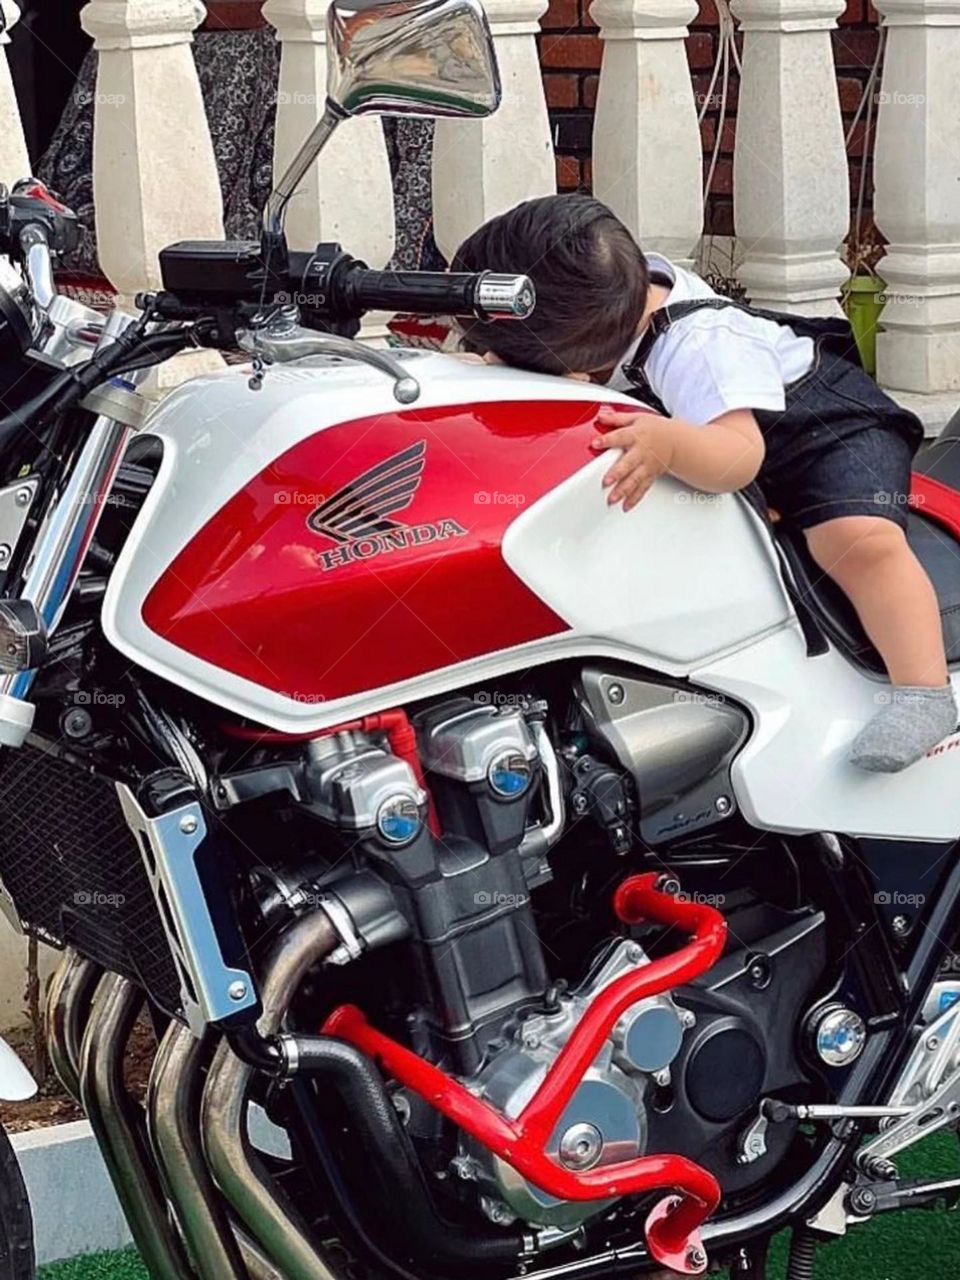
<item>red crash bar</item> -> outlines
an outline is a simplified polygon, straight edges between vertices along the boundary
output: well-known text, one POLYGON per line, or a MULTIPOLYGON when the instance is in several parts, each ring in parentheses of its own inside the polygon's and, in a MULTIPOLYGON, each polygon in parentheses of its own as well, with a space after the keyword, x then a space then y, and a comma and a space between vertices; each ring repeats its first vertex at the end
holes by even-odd
POLYGON ((700 1274, 708 1265, 698 1230, 720 1201, 720 1187, 711 1173, 682 1155, 654 1154, 577 1173, 560 1166, 546 1152, 546 1147, 582 1079, 623 1013, 638 1001, 668 991, 705 973, 720 957, 727 937, 724 917, 710 906, 683 902, 656 889, 657 874, 644 874, 628 878, 615 893, 614 908, 619 918, 628 925, 648 921, 682 929, 692 939, 685 947, 619 978, 597 994, 548 1071, 539 1089, 516 1119, 510 1119, 469 1092, 462 1084, 396 1041, 375 1029, 356 1006, 340 1006, 326 1021, 323 1031, 352 1043, 378 1061, 389 1075, 417 1094, 546 1193, 563 1200, 591 1201, 668 1189, 681 1193, 663 1199, 649 1215, 646 1225, 647 1246, 656 1262, 685 1274, 700 1274))

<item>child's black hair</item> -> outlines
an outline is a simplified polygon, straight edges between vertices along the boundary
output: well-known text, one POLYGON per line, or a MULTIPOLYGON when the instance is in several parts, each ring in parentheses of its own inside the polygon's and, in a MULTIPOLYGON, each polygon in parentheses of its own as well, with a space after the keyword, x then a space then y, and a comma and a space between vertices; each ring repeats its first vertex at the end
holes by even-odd
POLYGON ((624 355, 634 337, 646 305, 649 282, 648 262, 628 230, 604 204, 586 195, 575 194, 531 199, 488 221, 462 243, 451 265, 452 271, 490 271, 527 274, 534 281, 537 297, 535 312, 527 321, 464 322, 463 348, 482 354, 491 352, 508 365, 555 374, 606 370, 624 355))

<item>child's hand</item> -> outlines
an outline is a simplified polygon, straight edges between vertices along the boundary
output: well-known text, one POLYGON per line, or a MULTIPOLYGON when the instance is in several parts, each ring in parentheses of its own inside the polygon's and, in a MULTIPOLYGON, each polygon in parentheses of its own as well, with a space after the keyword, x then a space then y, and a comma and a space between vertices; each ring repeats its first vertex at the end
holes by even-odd
POLYGON ((669 469, 672 453, 671 420, 651 411, 620 412, 607 408, 600 408, 597 424, 605 428, 614 428, 595 438, 591 443, 596 450, 623 449, 623 455, 603 476, 603 486, 609 489, 608 503, 612 505, 623 500, 624 511, 629 511, 643 498, 656 479, 669 469))

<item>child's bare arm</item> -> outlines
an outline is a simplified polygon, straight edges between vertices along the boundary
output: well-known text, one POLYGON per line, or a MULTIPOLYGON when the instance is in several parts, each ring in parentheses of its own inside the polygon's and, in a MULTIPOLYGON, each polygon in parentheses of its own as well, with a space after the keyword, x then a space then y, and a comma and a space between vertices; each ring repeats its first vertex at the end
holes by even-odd
POLYGON ((613 428, 592 442, 597 449, 622 448, 623 456, 604 476, 604 485, 610 489, 608 500, 611 504, 623 501, 625 511, 638 503, 658 476, 667 473, 698 489, 719 493, 737 491, 754 480, 763 462, 764 442, 754 415, 750 410, 732 410, 701 427, 649 412, 632 413, 601 409, 600 424, 613 428))

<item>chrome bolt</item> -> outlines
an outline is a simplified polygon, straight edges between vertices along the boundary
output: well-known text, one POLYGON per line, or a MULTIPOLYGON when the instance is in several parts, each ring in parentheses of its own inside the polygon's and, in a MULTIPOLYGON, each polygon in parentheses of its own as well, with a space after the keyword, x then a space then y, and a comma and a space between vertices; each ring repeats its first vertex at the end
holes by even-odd
POLYGON ((897 915, 892 920, 891 925, 893 932, 899 936, 906 934, 910 926, 909 918, 904 915, 897 915))
POLYGON ((538 1036, 532 1033, 526 1033, 521 1040, 524 1048, 531 1051, 537 1050, 540 1046, 540 1040, 538 1036))
POLYGON ((626 949, 626 957, 631 964, 639 964, 644 958, 644 952, 641 946, 636 943, 630 943, 626 949))
POLYGON ((721 815, 725 815, 730 812, 732 805, 730 798, 724 795, 720 795, 715 802, 715 810, 721 815))
MULTIPOLYGON (((198 820, 195 815, 187 814, 180 821, 179 828, 182 834, 189 835, 194 834, 198 828, 198 820)), ((243 998, 242 997, 233 997, 235 998, 243 998)))
POLYGON ((696 1016, 691 1010, 683 1009, 678 1009, 681 1025, 685 1028, 691 1028, 696 1022, 696 1016))
POLYGON ((228 991, 228 995, 231 1000, 238 1003, 247 997, 247 986, 243 981, 237 980, 230 984, 228 991))
POLYGON ((586 1122, 581 1122, 571 1126, 562 1135, 559 1146, 559 1155, 561 1163, 568 1168, 581 1171, 591 1168, 601 1157, 603 1150, 603 1137, 598 1127, 586 1122))
POLYGON ((705 1251, 702 1247, 694 1246, 689 1249, 687 1256, 688 1265, 692 1268, 700 1269, 706 1266, 707 1256, 705 1251))
POLYGON ((15 500, 16 504, 21 507, 26 506, 30 503, 32 495, 29 488, 24 487, 16 491, 15 500))
POLYGON ((656 1084, 662 1088, 668 1088, 671 1082, 671 1073, 669 1067, 653 1073, 653 1078, 656 1084))
POLYGON ((576 793, 572 799, 572 806, 575 812, 579 815, 586 813, 589 803, 587 797, 582 793, 576 793))
POLYGON ((89 713, 81 707, 68 712, 63 721, 63 730, 67 737, 74 738, 82 738, 88 734, 92 726, 92 719, 89 713))
POLYGON ((6 566, 11 557, 11 547, 7 544, 0 544, 0 567, 6 566))
POLYGON ((928 1051, 932 1052, 938 1049, 940 1045, 940 1040, 938 1036, 932 1035, 925 1041, 925 1046, 928 1051))
POLYGON ((609 702, 614 705, 621 705, 625 699, 625 691, 623 686, 617 682, 609 686, 607 690, 607 697, 609 702))

